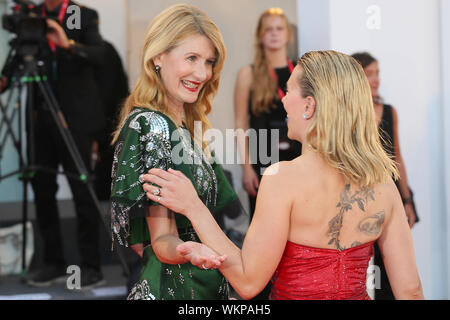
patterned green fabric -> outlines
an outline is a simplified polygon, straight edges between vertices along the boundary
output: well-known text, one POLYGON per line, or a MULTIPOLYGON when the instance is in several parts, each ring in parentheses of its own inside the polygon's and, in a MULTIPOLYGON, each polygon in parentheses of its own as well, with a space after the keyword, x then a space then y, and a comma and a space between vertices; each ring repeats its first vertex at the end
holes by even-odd
MULTIPOLYGON (((220 165, 208 158, 202 150, 193 141, 188 130, 177 126, 164 114, 145 108, 135 108, 130 114, 122 127, 115 150, 112 173, 111 214, 111 226, 113 235, 119 244, 126 246, 140 243, 147 245, 144 251, 144 266, 139 280, 130 292, 128 299, 228 299, 228 283, 218 270, 203 270, 193 266, 189 263, 181 265, 172 265, 160 263, 149 244, 150 238, 145 218, 148 206, 159 205, 147 199, 143 189, 141 176, 153 168, 170 169, 179 170, 191 180, 199 196, 213 214, 237 199, 237 196, 228 182, 220 165)), ((195 241, 200 242, 189 220, 182 215, 176 214, 175 217, 179 235, 183 241, 195 241)))

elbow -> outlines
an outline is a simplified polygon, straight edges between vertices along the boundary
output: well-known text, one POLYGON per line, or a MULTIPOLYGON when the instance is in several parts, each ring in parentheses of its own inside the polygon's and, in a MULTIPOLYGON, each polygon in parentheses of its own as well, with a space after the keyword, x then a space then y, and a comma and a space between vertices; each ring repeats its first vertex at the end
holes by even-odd
POLYGON ((397 295, 396 294, 396 299, 403 300, 422 300, 424 299, 423 290, 420 282, 403 290, 397 295))
POLYGON ((236 291, 242 299, 247 300, 249 300, 253 298, 261 292, 264 288, 265 287, 262 288, 258 286, 253 285, 249 283, 248 283, 238 289, 236 289, 236 291))

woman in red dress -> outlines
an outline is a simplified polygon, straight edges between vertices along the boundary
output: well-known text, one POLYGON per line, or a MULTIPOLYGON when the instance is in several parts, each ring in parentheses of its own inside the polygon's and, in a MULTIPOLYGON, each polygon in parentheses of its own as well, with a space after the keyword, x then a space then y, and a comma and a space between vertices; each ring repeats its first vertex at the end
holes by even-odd
MULTIPOLYGON (((253 298, 272 279, 271 299, 370 299, 366 292, 366 271, 373 252, 372 246, 375 242, 379 245, 394 294, 397 299, 424 299, 415 259, 412 237, 399 193, 391 177, 399 177, 395 164, 385 153, 380 142, 370 90, 365 74, 359 63, 347 55, 333 51, 319 51, 306 53, 298 62, 287 84, 288 92, 283 100, 288 116, 288 137, 303 143, 303 154, 296 159, 272 165, 265 172, 259 188, 255 213, 241 250, 230 241, 221 230, 208 210, 198 198, 190 181, 179 172, 153 169, 144 178, 149 184, 144 185, 148 198, 184 215, 190 219, 202 242, 219 253, 228 256, 219 269, 243 299, 253 298)), ((195 259, 197 251, 190 243, 184 243, 177 248, 188 259, 195 259)))

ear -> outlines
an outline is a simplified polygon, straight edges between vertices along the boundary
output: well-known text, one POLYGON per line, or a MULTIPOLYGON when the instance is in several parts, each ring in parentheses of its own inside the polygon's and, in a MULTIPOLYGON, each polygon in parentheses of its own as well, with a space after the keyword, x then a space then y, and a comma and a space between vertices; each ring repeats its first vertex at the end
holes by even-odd
POLYGON ((157 65, 161 66, 162 60, 162 53, 159 54, 152 59, 154 65, 157 66, 157 65))
POLYGON ((305 102, 306 102, 304 111, 305 119, 311 119, 314 115, 315 113, 316 103, 315 99, 311 96, 309 96, 305 98, 305 102))

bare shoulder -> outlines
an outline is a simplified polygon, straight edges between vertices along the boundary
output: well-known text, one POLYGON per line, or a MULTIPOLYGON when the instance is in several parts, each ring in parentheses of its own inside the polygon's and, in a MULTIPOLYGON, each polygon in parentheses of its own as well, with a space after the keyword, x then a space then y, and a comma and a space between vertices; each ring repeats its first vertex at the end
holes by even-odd
POLYGON ((247 65, 247 66, 242 67, 239 71, 237 75, 237 82, 241 85, 251 86, 252 78, 253 76, 251 67, 247 65))
POLYGON ((394 207, 399 201, 401 202, 400 196, 397 188, 393 180, 390 179, 384 183, 380 183, 374 186, 375 199, 379 200, 379 202, 384 204, 387 216, 389 217, 394 207))
POLYGON ((261 183, 270 181, 271 186, 278 186, 284 189, 288 189, 290 185, 295 182, 296 188, 299 187, 298 183, 300 179, 295 179, 301 172, 301 161, 300 163, 297 161, 300 157, 290 161, 281 161, 272 165, 266 169, 263 175, 261 183))

